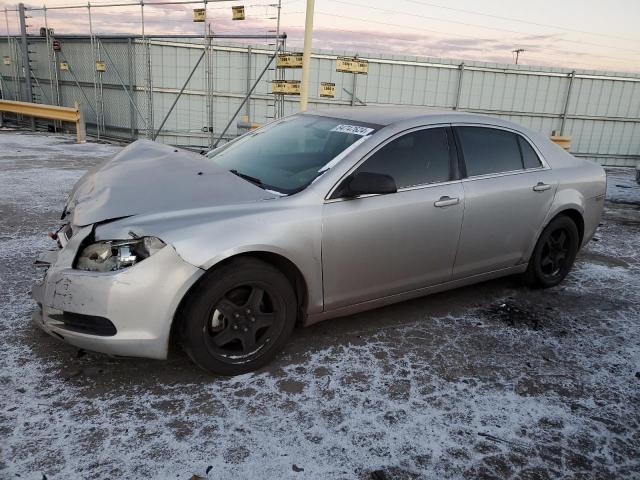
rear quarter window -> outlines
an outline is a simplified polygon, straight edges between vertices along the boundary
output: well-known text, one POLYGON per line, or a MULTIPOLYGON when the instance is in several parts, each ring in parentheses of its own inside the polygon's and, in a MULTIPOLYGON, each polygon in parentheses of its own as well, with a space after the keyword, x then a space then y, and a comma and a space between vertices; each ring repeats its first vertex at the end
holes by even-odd
POLYGON ((523 164, 525 169, 534 168, 538 168, 542 166, 541 162, 538 156, 534 150, 529 143, 529 142, 519 135, 517 137, 520 147, 522 155, 523 164))

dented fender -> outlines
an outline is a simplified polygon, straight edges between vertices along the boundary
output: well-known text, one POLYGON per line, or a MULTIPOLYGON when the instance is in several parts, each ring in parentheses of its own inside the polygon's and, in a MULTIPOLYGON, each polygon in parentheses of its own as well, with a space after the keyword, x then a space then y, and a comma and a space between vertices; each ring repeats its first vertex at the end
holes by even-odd
POLYGON ((200 277, 204 271, 182 260, 173 247, 167 246, 148 258, 128 268, 110 272, 91 272, 73 269, 73 261, 82 242, 91 234, 92 229, 88 227, 75 234, 64 249, 60 250, 55 261, 49 268, 42 283, 34 287, 33 296, 41 306, 36 323, 47 332, 76 346, 114 355, 166 358, 171 327, 177 309, 186 292, 200 277), (91 335, 69 329, 61 318, 68 313, 105 318, 115 326, 116 335, 102 336, 91 335))

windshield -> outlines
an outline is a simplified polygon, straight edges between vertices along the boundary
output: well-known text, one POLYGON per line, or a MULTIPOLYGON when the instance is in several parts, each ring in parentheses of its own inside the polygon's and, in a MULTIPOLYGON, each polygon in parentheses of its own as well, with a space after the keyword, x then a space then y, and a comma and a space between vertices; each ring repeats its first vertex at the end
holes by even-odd
POLYGON ((206 154, 217 163, 233 173, 266 189, 288 194, 300 191, 310 184, 325 168, 328 163, 356 142, 376 131, 381 126, 342 119, 310 115, 295 115, 248 135, 239 138, 230 144, 206 154))

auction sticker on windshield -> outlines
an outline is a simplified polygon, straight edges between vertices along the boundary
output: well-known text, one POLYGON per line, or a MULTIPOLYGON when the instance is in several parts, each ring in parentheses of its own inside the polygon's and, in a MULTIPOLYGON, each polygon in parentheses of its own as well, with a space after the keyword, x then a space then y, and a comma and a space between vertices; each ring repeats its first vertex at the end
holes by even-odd
POLYGON ((330 130, 333 132, 337 132, 364 136, 374 131, 374 129, 366 127, 356 125, 340 124, 330 130))

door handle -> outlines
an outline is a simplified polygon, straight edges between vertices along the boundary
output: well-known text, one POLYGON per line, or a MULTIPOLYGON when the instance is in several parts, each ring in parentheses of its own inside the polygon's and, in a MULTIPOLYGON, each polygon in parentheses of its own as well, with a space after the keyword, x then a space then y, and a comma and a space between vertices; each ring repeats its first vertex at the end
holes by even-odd
POLYGON ((546 184, 542 182, 538 182, 533 188, 533 191, 538 192, 546 191, 547 190, 551 189, 551 185, 550 184, 546 184))
POLYGON ((456 197, 442 196, 438 201, 434 202, 434 206, 437 207, 444 207, 459 204, 460 200, 456 197))

